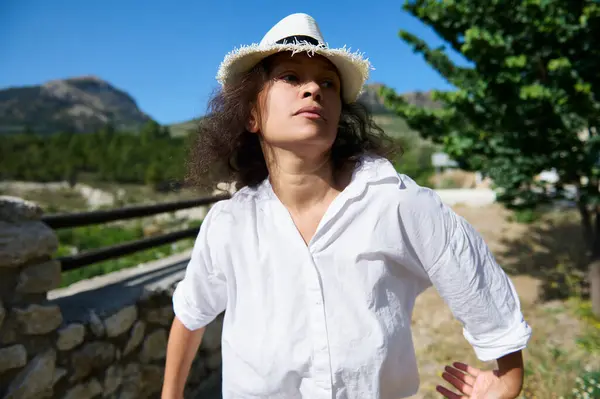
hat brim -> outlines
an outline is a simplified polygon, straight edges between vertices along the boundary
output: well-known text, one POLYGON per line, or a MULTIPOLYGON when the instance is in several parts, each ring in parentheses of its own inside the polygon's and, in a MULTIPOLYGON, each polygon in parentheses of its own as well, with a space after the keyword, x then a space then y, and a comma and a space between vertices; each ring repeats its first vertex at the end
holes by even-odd
POLYGON ((265 46, 255 44, 241 47, 227 54, 220 66, 217 75, 217 81, 223 85, 232 83, 243 74, 247 72, 265 58, 279 52, 289 51, 293 54, 302 52, 306 52, 310 55, 318 54, 328 59, 338 70, 341 78, 343 102, 352 103, 358 99, 368 78, 372 68, 370 62, 361 53, 352 52, 344 47, 333 49, 323 46, 317 46, 306 43, 298 44, 276 44, 265 46))

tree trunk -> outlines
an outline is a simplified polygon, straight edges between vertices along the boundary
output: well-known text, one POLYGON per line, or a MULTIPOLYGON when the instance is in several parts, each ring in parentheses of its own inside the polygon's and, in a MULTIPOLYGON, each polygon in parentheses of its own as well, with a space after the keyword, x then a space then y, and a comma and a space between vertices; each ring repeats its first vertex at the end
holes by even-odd
POLYGON ((590 290, 591 304, 593 313, 596 317, 600 318, 600 259, 598 257, 589 264, 589 272, 590 290))
POLYGON ((600 318, 600 208, 595 205, 594 212, 595 220, 593 232, 594 233, 592 246, 590 251, 592 257, 589 266, 590 295, 591 299, 592 311, 595 316, 600 318))
POLYGON ((592 225, 592 218, 586 204, 580 201, 579 200, 577 204, 579 211, 583 230, 583 234, 586 245, 591 252, 595 249, 593 248, 594 244, 594 233, 592 225))
POLYGON ((583 235, 589 250, 590 260, 588 267, 588 275, 590 286, 590 295, 592 311, 595 316, 600 318, 600 209, 596 206, 591 213, 586 204, 582 202, 578 202, 578 208, 580 213, 583 230, 583 235))

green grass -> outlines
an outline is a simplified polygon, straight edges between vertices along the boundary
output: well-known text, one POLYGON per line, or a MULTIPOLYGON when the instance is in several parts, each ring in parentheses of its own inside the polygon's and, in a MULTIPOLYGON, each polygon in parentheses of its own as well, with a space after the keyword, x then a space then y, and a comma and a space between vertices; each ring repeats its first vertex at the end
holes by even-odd
POLYGON ((545 309, 530 308, 527 316, 531 321, 534 333, 525 353, 525 383, 523 394, 519 397, 523 399, 538 398, 598 398, 600 364, 597 360, 600 356, 600 330, 596 324, 597 320, 583 318, 579 331, 575 334, 571 334, 569 327, 561 326, 560 320, 566 320, 563 316, 578 317, 588 312, 589 302, 574 297, 564 302, 564 306, 556 307, 553 312, 549 312, 545 309))
POLYGON ((582 399, 587 398, 591 399, 596 398, 600 398, 600 371, 593 371, 584 373, 576 379, 576 385, 572 392, 572 399, 582 399))
MULTIPOLYGON (((67 256, 75 251, 82 252, 123 243, 143 238, 144 234, 141 223, 134 224, 101 226, 89 226, 57 231, 60 245, 54 257, 67 256)), ((194 238, 189 238, 134 253, 130 255, 111 259, 78 269, 62 272, 61 287, 66 287, 78 281, 106 274, 123 269, 133 267, 143 263, 160 259, 183 251, 192 247, 194 242, 194 238)), ((182 226, 177 228, 200 227, 201 221, 191 221, 182 226)))
POLYGON ((61 278, 61 287, 65 287, 79 281, 106 274, 124 269, 138 266, 140 264, 156 260, 175 254, 192 247, 193 243, 192 239, 186 239, 172 244, 167 244, 147 250, 138 252, 130 255, 109 260, 70 271, 63 272, 61 278))
POLYGON ((135 224, 137 225, 125 227, 117 225, 109 226, 99 226, 95 225, 62 230, 57 230, 57 235, 61 246, 77 247, 79 251, 89 250, 137 239, 143 237, 143 230, 141 224, 135 224))
POLYGON ((522 209, 524 210, 518 209, 520 210, 515 210, 513 214, 509 217, 509 221, 513 221, 519 223, 530 224, 540 219, 542 212, 538 209, 522 209))

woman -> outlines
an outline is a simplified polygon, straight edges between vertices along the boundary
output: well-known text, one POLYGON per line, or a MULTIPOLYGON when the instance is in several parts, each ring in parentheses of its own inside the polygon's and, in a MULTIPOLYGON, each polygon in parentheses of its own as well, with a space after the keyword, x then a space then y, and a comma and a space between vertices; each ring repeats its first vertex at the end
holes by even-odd
POLYGON ((386 158, 386 141, 363 108, 355 103, 368 76, 370 65, 360 54, 326 47, 316 22, 307 14, 292 14, 269 30, 260 44, 243 47, 227 55, 217 75, 223 87, 211 103, 211 113, 202 121, 192 165, 193 176, 203 180, 209 172, 236 182, 239 189, 230 199, 214 205, 204 220, 184 277, 173 294, 175 316, 169 340, 162 398, 181 398, 191 363, 201 341, 204 327, 225 310, 222 338, 223 398, 402 398, 417 392, 419 381, 410 327, 415 298, 433 284, 464 327, 464 334, 481 360, 497 359, 498 371, 483 371, 457 362, 442 375, 460 394, 439 385, 438 391, 447 398, 516 398, 521 389, 523 377, 522 351, 532 333, 523 318, 515 289, 475 230, 441 201, 434 191, 418 186, 410 177, 397 173, 386 158))

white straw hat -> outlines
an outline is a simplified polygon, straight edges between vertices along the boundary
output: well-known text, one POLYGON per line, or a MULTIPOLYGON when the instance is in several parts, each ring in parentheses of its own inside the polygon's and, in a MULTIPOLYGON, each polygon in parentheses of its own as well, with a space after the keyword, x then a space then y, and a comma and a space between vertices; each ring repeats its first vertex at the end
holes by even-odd
POLYGON ((268 31, 259 44, 244 45, 227 54, 221 64, 217 74, 217 79, 220 84, 224 85, 234 82, 238 77, 251 69, 266 57, 281 51, 290 51, 294 54, 300 52, 306 52, 310 55, 318 54, 330 60, 337 68, 341 79, 343 100, 347 103, 352 103, 357 100, 369 75, 371 64, 361 53, 351 51, 345 47, 334 49, 330 49, 324 40, 316 21, 309 15, 302 13, 297 13, 288 16, 281 20, 268 31))

